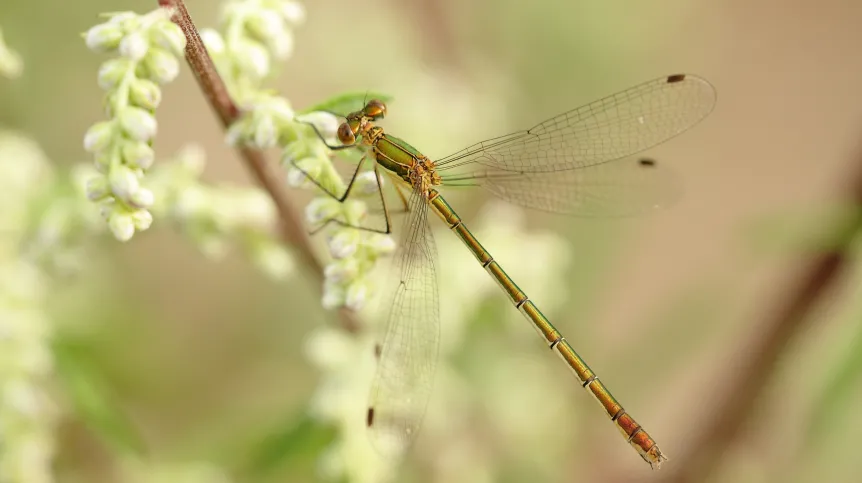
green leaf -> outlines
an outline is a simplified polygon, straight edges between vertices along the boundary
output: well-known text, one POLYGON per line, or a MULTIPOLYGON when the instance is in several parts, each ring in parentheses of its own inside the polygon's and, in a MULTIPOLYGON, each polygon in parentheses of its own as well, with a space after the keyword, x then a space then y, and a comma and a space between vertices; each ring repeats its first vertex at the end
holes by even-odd
POLYGON ((318 111, 322 111, 329 112, 344 117, 348 114, 362 109, 368 100, 375 99, 388 103, 392 100, 392 96, 376 91, 366 91, 362 92, 353 92, 341 94, 306 109, 300 111, 301 114, 318 111))
POLYGON ((285 465, 296 459, 304 457, 311 459, 319 455, 326 446, 330 445, 336 436, 336 429, 330 424, 322 422, 310 416, 304 409, 301 414, 292 419, 290 423, 283 428, 265 436, 261 442, 252 447, 246 469, 250 476, 260 477, 285 465))
POLYGON ((107 444, 122 453, 139 457, 143 456, 146 452, 144 441, 133 424, 116 404, 103 375, 92 361, 87 357, 85 348, 76 346, 72 341, 58 339, 54 341, 53 349, 58 375, 73 406, 77 416, 107 444))

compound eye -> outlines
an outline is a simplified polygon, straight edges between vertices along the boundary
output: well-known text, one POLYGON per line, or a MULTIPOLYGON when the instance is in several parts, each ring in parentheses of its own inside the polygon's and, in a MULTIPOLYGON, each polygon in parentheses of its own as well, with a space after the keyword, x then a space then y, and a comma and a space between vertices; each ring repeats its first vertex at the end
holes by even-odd
POLYGON ((347 122, 340 125, 337 131, 337 136, 340 142, 345 145, 350 145, 354 144, 356 140, 355 133, 347 122))
POLYGON ((373 119, 385 117, 386 111, 386 106, 381 100, 374 99, 368 102, 364 110, 365 115, 373 119))

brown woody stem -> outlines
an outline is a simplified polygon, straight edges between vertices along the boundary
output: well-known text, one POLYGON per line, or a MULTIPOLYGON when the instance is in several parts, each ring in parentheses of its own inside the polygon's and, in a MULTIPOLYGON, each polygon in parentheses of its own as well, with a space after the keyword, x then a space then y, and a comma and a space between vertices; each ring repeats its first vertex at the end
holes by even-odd
MULTIPOLYGON (((182 0, 158 0, 159 6, 175 8, 175 13, 172 19, 183 31, 187 40, 185 53, 186 59, 210 105, 226 128, 239 118, 240 112, 219 75, 182 0)), ((247 167, 261 186, 268 192, 276 207, 280 217, 279 232, 281 239, 296 251, 306 266, 322 281, 323 268, 313 251, 299 216, 293 207, 279 177, 274 175, 270 170, 262 151, 247 147, 243 147, 238 149, 247 167)), ((360 324, 350 310, 343 308, 338 312, 343 327, 351 333, 360 330, 360 324)))

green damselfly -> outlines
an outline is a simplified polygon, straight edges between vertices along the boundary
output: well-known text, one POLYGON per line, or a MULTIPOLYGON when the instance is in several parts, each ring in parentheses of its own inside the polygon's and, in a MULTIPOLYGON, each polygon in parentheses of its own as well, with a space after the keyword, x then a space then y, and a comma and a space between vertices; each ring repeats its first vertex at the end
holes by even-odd
MULTIPOLYGON (((402 140, 386 133, 376 122, 386 114, 386 105, 373 99, 360 110, 347 115, 337 132, 342 149, 359 147, 372 155, 378 188, 382 188, 382 172, 409 188, 409 197, 400 193, 408 210, 396 256, 398 279, 393 285, 386 328, 367 413, 367 425, 376 448, 385 453, 405 450, 416 436, 430 396, 438 350, 439 316, 435 245, 427 219, 430 207, 466 245, 486 271, 495 279, 518 310, 534 325, 549 348, 557 353, 574 372, 580 384, 595 397, 625 438, 654 469, 666 458, 650 435, 627 413, 568 342, 474 236, 436 189, 440 186, 479 186, 503 199, 528 208, 579 216, 618 216, 640 212, 662 204, 670 195, 655 161, 630 157, 684 132, 708 115, 715 105, 715 89, 705 80, 694 75, 676 74, 655 79, 546 120, 530 129, 483 141, 439 160, 431 160, 402 140)), ((390 232, 390 216, 381 192, 386 222, 385 232, 390 232)), ((345 193, 339 199, 344 200, 363 164, 361 160, 345 193)))

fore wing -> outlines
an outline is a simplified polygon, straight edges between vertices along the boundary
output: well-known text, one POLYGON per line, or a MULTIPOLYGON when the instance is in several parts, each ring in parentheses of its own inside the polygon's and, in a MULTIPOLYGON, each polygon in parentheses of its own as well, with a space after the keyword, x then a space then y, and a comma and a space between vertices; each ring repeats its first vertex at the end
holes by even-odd
POLYGON ((436 272, 436 250, 433 237, 428 224, 429 207, 424 197, 414 191, 409 202, 409 214, 406 218, 396 258, 397 285, 389 299, 389 313, 377 370, 372 385, 367 420, 368 429, 373 446, 383 455, 398 455, 409 447, 419 430, 431 392, 436 365, 439 339, 439 311, 436 272))

